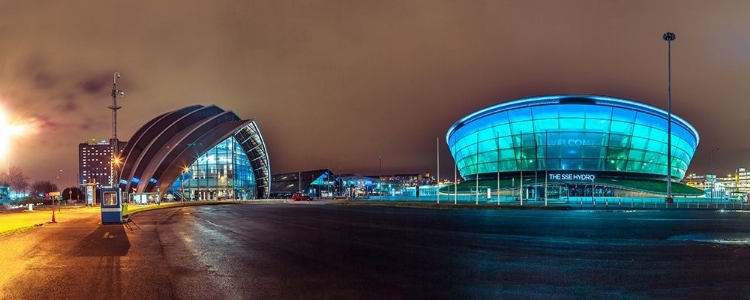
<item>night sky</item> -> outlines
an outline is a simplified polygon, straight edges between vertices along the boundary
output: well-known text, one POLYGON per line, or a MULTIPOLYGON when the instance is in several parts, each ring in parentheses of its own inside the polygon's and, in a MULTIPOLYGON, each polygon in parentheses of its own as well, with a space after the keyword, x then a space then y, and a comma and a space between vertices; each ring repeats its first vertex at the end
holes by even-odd
POLYGON ((37 128, 14 140, 9 159, 34 180, 52 179, 59 183, 72 182, 77 170, 77 143, 111 137, 110 92, 114 71, 122 73, 117 86, 127 93, 120 99, 118 136, 126 141, 140 126, 158 114, 193 104, 214 104, 258 121, 270 152, 272 173, 324 168, 344 173, 378 174, 378 154, 382 155, 382 173, 434 173, 436 166, 436 137, 440 138, 441 177, 453 178, 453 161, 444 140, 447 129, 462 116, 499 102, 536 95, 569 93, 598 94, 631 99, 667 109, 667 43, 661 39, 664 31, 674 31, 678 37, 672 44, 672 111, 695 126, 702 138, 688 173, 708 173, 712 148, 720 148, 714 159, 715 172, 723 176, 739 167, 749 167, 750 140, 748 114, 750 66, 750 1, 335 1, 82 1, 0 1, 0 105, 17 121, 37 128))

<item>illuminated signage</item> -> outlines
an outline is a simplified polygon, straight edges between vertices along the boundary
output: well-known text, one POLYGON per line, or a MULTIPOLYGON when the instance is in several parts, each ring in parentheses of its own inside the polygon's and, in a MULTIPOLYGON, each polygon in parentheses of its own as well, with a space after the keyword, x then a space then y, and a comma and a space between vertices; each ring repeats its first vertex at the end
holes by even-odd
POLYGON ((86 200, 88 205, 93 205, 93 201, 94 187, 90 185, 86 186, 86 200))
POLYGON ((549 180, 556 180, 577 181, 594 181, 596 177, 595 175, 591 174, 548 174, 549 180))
POLYGON ((553 139, 548 141, 548 145, 553 146, 578 146, 599 145, 603 145, 604 143, 602 141, 582 139, 553 139))

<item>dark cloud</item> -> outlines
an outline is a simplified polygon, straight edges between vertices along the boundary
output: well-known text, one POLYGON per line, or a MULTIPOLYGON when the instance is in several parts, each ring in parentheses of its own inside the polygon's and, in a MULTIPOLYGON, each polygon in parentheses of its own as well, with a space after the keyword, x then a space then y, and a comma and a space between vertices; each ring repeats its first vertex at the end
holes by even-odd
POLYGON ((97 77, 90 78, 84 81, 79 85, 81 91, 87 94, 93 94, 95 95, 102 94, 108 86, 109 81, 107 77, 103 76, 99 76, 97 77))
POLYGON ((35 87, 43 89, 49 89, 53 88, 56 84, 57 83, 56 79, 50 74, 41 72, 35 75, 33 80, 34 82, 35 87))
POLYGON ((62 113, 63 112, 66 114, 73 113, 79 109, 79 106, 73 101, 66 101, 60 108, 62 113))

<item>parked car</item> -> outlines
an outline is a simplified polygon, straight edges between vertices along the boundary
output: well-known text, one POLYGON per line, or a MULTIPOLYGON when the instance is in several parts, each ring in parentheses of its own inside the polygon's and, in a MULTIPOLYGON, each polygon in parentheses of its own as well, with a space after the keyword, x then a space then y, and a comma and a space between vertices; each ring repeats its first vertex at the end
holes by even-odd
POLYGON ((312 198, 306 194, 297 192, 298 193, 294 193, 291 198, 292 198, 293 201, 308 201, 312 200, 312 198))

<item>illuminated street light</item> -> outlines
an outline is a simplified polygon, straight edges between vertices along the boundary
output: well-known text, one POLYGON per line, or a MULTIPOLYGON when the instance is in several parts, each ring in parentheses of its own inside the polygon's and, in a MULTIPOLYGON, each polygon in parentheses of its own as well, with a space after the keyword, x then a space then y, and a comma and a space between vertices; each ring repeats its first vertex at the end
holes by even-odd
POLYGON ((112 177, 111 182, 112 180, 112 185, 110 186, 119 186, 119 181, 118 177, 119 173, 118 171, 120 166, 122 162, 120 157, 116 154, 112 154, 111 169, 112 177))
POLYGON ((6 173, 8 177, 8 181, 10 181, 10 159, 9 159, 11 139, 14 136, 20 135, 26 131, 26 126, 22 125, 17 125, 9 122, 6 114, 4 110, 0 108, 0 156, 4 156, 6 161, 7 166, 6 173))
POLYGON ((189 168, 188 167, 184 167, 182 170, 182 177, 180 182, 181 184, 181 202, 184 202, 184 196, 185 198, 184 189, 184 175, 188 172, 189 168))

